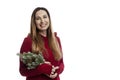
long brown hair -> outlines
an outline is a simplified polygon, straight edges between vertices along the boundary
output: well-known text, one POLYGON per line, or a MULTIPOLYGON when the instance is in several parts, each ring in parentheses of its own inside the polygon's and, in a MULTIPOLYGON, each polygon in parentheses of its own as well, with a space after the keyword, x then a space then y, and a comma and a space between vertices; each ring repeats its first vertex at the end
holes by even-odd
POLYGON ((38 7, 35 9, 34 10, 31 17, 31 26, 30 35, 32 39, 32 52, 39 53, 40 52, 44 52, 46 50, 44 46, 44 43, 40 35, 39 36, 39 31, 36 26, 35 21, 35 15, 37 11, 42 10, 46 11, 48 15, 50 23, 48 29, 47 30, 48 44, 52 51, 53 51, 54 57, 57 61, 61 59, 62 57, 62 53, 60 49, 60 47, 56 38, 52 30, 51 21, 50 15, 47 9, 42 7, 38 7))

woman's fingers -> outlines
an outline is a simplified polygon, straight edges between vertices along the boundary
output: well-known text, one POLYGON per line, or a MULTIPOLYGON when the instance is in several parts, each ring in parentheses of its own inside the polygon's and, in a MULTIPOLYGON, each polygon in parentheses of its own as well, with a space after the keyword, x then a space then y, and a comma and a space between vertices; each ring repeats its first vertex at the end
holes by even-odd
MULTIPOLYGON (((52 70, 50 75, 48 76, 53 79, 56 77, 57 77, 58 74, 55 72, 58 68, 59 70, 59 67, 57 65, 56 68, 53 64, 52 66, 52 70)), ((48 62, 44 62, 48 64, 50 63, 48 62)))
POLYGON ((60 68, 57 66, 56 67, 52 66, 52 72, 54 72, 58 69, 60 68))
POLYGON ((53 73, 55 74, 50 74, 50 78, 52 78, 52 79, 56 77, 57 77, 57 73, 53 73))
POLYGON ((43 62, 50 65, 51 65, 51 63, 47 61, 43 62))
POLYGON ((60 68, 57 66, 53 68, 56 70, 60 68))
POLYGON ((52 66, 52 70, 51 73, 52 75, 55 74, 55 71, 60 68, 57 66, 56 67, 52 66))

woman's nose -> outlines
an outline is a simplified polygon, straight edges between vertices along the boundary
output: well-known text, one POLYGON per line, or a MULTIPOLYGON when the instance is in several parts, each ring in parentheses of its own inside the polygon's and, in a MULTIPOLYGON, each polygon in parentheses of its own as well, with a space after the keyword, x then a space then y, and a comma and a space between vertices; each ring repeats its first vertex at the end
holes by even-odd
POLYGON ((41 22, 44 22, 44 19, 41 19, 41 22))

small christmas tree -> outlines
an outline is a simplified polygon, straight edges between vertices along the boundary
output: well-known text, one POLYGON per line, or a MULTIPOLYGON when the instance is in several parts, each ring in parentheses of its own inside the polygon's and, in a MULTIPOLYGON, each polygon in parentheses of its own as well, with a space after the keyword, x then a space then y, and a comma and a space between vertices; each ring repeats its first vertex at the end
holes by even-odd
POLYGON ((37 54, 30 52, 26 52, 28 53, 25 52, 23 53, 19 53, 16 55, 20 56, 21 61, 27 66, 27 69, 33 69, 37 67, 39 65, 43 63, 44 63, 45 60, 44 59, 42 55, 40 54, 42 53, 37 54))

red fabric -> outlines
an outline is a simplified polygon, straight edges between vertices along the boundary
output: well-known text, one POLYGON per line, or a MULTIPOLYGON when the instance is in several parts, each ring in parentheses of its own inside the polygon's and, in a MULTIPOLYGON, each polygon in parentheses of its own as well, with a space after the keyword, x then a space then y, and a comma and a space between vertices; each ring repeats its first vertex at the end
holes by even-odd
MULTIPOLYGON (((59 60, 61 61, 56 61, 53 56, 53 54, 51 50, 48 45, 48 41, 47 37, 42 37, 44 41, 45 49, 46 47, 47 53, 50 55, 44 55, 46 54, 43 55, 46 61, 52 62, 50 63, 55 66, 59 66, 59 69, 57 70, 58 76, 54 79, 52 79, 47 76, 46 77, 46 73, 48 76, 51 72, 52 68, 52 66, 48 64, 44 64, 40 65, 36 68, 34 69, 28 70, 24 64, 20 61, 20 66, 19 70, 22 76, 26 76, 26 80, 60 80, 59 75, 59 74, 63 72, 64 68, 64 66, 63 59, 59 60)), ((32 41, 30 36, 29 36, 25 38, 21 47, 20 53, 27 52, 29 52, 30 51, 31 53, 32 41)), ((59 36, 58 38, 56 32, 55 35, 61 48, 62 51, 62 47, 61 46, 59 36)))

